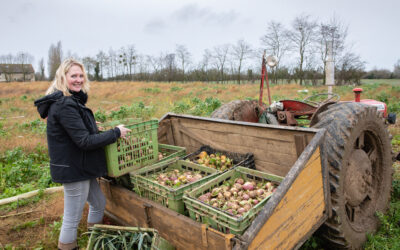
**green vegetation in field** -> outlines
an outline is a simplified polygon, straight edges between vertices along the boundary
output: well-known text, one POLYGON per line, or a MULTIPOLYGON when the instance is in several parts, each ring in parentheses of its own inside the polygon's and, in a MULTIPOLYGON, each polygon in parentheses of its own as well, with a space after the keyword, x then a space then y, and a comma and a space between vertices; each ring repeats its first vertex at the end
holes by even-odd
POLYGON ((36 203, 40 201, 44 196, 45 198, 43 190, 44 189, 40 189, 38 194, 32 197, 15 201, 8 204, 2 205, 0 207, 0 211, 4 213, 7 213, 16 209, 27 205, 36 203))
POLYGON ((289 98, 284 97, 286 96, 278 95, 272 95, 272 101, 279 101, 284 100, 289 98))
MULTIPOLYGON (((302 91, 298 91, 297 94, 297 96, 293 98, 295 100, 302 101, 307 97, 311 95, 311 94, 308 93, 310 92, 302 91)), ((284 98, 280 100, 287 99, 288 99, 288 98, 284 98)))
POLYGON ((352 90, 354 87, 354 86, 345 85, 343 86, 335 86, 333 92, 337 94, 341 97, 342 97, 350 93, 353 93, 352 90))
POLYGON ((4 126, 2 122, 0 122, 0 136, 6 136, 7 134, 6 129, 5 131, 4 126))
POLYGON ((188 111, 191 107, 190 101, 186 101, 183 100, 179 101, 175 102, 175 103, 172 110, 175 113, 187 113, 188 111))
POLYGON ((5 98, 1 98, 0 100, 0 104, 14 101, 15 99, 15 97, 7 97, 5 98))
POLYGON ((377 100, 382 102, 387 103, 389 102, 390 96, 387 92, 383 91, 381 91, 376 97, 377 100))
POLYGON ((39 219, 30 221, 22 223, 13 227, 12 230, 18 232, 27 228, 31 228, 35 227, 39 225, 43 225, 44 223, 45 222, 43 217, 42 217, 39 219))
POLYGON ((391 95, 390 92, 382 91, 376 95, 375 99, 382 102, 386 103, 388 110, 388 112, 399 113, 400 113, 400 103, 399 99, 395 96, 391 95))
POLYGON ((38 118, 30 122, 20 124, 18 126, 20 129, 30 131, 34 133, 41 134, 45 134, 47 125, 46 124, 45 122, 38 118))
POLYGON ((22 113, 23 111, 21 108, 17 107, 11 107, 10 109, 11 113, 18 113, 16 112, 22 113))
POLYGON ((361 82, 363 86, 371 84, 378 84, 376 85, 382 84, 395 85, 399 85, 400 83, 400 79, 361 79, 361 82))
POLYGON ((49 226, 48 233, 51 240, 52 238, 52 241, 57 242, 59 237, 60 232, 62 224, 62 215, 60 219, 61 220, 55 221, 51 224, 49 226))
POLYGON ((156 94, 161 93, 161 89, 156 87, 157 88, 144 88, 140 90, 142 90, 147 93, 156 94))
POLYGON ((104 111, 100 108, 99 110, 94 113, 95 120, 99 122, 104 122, 108 119, 107 118, 105 111, 104 111))
POLYGON ((37 146, 34 153, 26 154, 24 153, 21 148, 16 148, 13 150, 8 150, 1 155, 0 156, 0 199, 9 197, 28 192, 33 190, 46 188, 55 185, 51 180, 49 169, 49 160, 47 152, 42 146, 37 146))
POLYGON ((217 85, 213 87, 213 89, 218 90, 225 90, 229 89, 225 86, 224 86, 217 85))
POLYGON ((393 181, 393 186, 392 199, 389 211, 385 214, 379 213, 376 215, 380 218, 381 226, 377 233, 373 235, 368 235, 368 240, 365 246, 365 249, 400 249, 400 237, 399 239, 400 231, 400 180, 397 179, 393 181))
POLYGON ((392 146, 400 146, 400 134, 395 134, 397 135, 394 135, 391 142, 392 144, 392 146))
POLYGON ((183 90, 183 88, 178 86, 175 86, 170 88, 170 92, 175 92, 183 90))
POLYGON ((221 101, 217 98, 210 97, 206 98, 203 102, 200 98, 195 97, 191 99, 188 99, 176 102, 173 107, 173 112, 193 115, 200 116, 209 116, 216 109, 221 106, 221 101))
POLYGON ((110 115, 107 117, 112 120, 116 120, 123 119, 128 117, 130 118, 134 117, 137 118, 141 118, 145 120, 150 118, 154 115, 156 111, 154 107, 152 106, 145 106, 143 102, 136 102, 138 103, 134 103, 130 106, 121 106, 119 110, 115 111, 112 111, 110 115))
MULTIPOLYGON (((360 86, 362 87, 363 91, 368 91, 366 92, 374 90, 383 85, 380 84, 378 83, 372 83, 370 84, 360 86)), ((384 85, 387 86, 385 83, 384 85)))
POLYGON ((397 93, 395 92, 400 93, 400 86, 396 85, 398 86, 392 86, 391 88, 391 92, 393 93, 397 93))
POLYGON ((400 114, 400 99, 398 98, 392 98, 390 102, 387 106, 388 110, 388 112, 393 113, 395 113, 400 114))
MULTIPOLYGON (((61 229, 63 217, 61 216, 59 220, 54 221, 53 223, 49 225, 48 230, 46 235, 49 239, 48 241, 41 243, 39 243, 37 247, 48 247, 48 242, 54 242, 54 243, 58 242, 58 240, 61 229)), ((86 232, 86 227, 79 226, 78 229, 78 241, 78 245, 81 249, 85 249, 87 245, 88 240, 88 236, 86 232)))
POLYGON ((300 248, 302 250, 307 250, 324 249, 321 246, 323 245, 323 241, 319 238, 315 236, 311 236, 300 248))

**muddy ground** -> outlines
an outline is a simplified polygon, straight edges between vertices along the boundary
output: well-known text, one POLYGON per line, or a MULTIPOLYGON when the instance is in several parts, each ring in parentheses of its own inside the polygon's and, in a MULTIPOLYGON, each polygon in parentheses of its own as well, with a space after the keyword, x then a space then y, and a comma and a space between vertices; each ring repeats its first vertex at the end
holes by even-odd
MULTIPOLYGON (((57 249, 58 236, 63 212, 63 192, 59 192, 51 195, 46 195, 37 202, 28 204, 11 211, 7 211, 7 209, 0 209, 0 249, 11 249, 15 246, 15 249, 57 249)), ((86 231, 86 222, 88 210, 88 206, 86 205, 79 228, 79 234, 86 231)))

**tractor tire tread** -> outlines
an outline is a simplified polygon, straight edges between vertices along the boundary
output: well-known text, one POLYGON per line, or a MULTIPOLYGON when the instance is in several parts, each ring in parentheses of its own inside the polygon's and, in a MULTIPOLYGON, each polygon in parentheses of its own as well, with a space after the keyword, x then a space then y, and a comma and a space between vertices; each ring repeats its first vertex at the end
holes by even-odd
MULTIPOLYGON (((347 144, 356 127, 367 119, 374 119, 381 128, 385 127, 381 115, 377 112, 375 107, 368 107, 361 104, 349 102, 350 103, 339 103, 329 106, 327 110, 318 114, 318 123, 313 127, 326 129, 325 142, 324 142, 327 153, 329 172, 329 179, 331 190, 331 198, 332 212, 333 216, 326 221, 319 231, 321 236, 329 242, 331 247, 342 249, 346 249, 359 248, 360 242, 351 242, 351 236, 345 234, 353 233, 343 229, 343 221, 347 218, 340 218, 340 212, 343 197, 341 191, 343 180, 341 180, 344 169, 343 164, 347 144)), ((383 141, 386 142, 389 137, 385 138, 379 138, 383 141)), ((392 181, 387 178, 383 181, 392 181)), ((387 128, 383 133, 388 133, 387 128)), ((385 186, 385 192, 389 192, 385 186)), ((388 203, 389 199, 383 202, 388 203)), ((387 208, 388 204, 383 205, 387 208)), ((390 192, 388 196, 390 197, 390 192)))

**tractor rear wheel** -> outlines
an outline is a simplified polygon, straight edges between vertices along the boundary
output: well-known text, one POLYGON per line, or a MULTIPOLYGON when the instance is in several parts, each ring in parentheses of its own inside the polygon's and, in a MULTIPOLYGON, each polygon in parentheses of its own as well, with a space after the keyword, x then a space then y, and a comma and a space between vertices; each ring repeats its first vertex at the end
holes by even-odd
POLYGON ((377 230, 379 222, 375 212, 385 212, 389 204, 392 181, 392 158, 390 137, 381 113, 377 111, 375 107, 366 106, 358 103, 337 103, 329 106, 327 110, 318 114, 318 122, 313 127, 326 129, 324 146, 327 153, 331 194, 332 215, 319 230, 321 236, 329 242, 328 247, 344 249, 360 249, 367 238, 365 233, 371 233, 377 230))
MULTIPOLYGON (((258 122, 258 118, 261 111, 262 112, 259 106, 258 101, 254 100, 237 100, 229 102, 223 105, 212 113, 211 116, 213 118, 217 118, 222 119, 239 121, 254 122, 258 122)), ((267 108, 264 104, 263 109, 267 108)))

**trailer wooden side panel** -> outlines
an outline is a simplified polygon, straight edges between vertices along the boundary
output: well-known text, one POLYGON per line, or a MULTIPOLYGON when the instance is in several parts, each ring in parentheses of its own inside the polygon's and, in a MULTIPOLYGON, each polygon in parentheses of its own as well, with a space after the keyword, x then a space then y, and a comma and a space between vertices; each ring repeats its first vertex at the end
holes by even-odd
POLYGON ((168 115, 160 121, 160 126, 158 132, 159 142, 186 147, 187 152, 193 152, 199 149, 203 145, 208 145, 214 148, 239 153, 246 153, 250 152, 254 154, 257 170, 264 171, 281 176, 285 176, 296 161, 304 149, 315 135, 315 131, 308 131, 302 128, 286 127, 279 126, 275 128, 270 125, 227 121, 219 122, 215 120, 185 116, 168 115))
POLYGON ((291 249, 298 245, 308 232, 315 230, 316 225, 320 226, 320 222, 327 216, 324 212, 326 208, 325 205, 323 185, 323 176, 319 149, 317 149, 311 157, 304 168, 299 174, 288 191, 281 200, 278 205, 274 210, 273 213, 263 226, 249 246, 249 249, 291 249))
POLYGON ((232 248, 232 234, 224 234, 215 230, 206 227, 199 223, 194 221, 188 217, 182 215, 148 199, 142 198, 133 192, 120 186, 111 184, 106 179, 100 179, 100 186, 107 200, 106 205, 106 211, 108 215, 122 225, 150 228, 156 229, 162 237, 170 242, 178 249, 215 249, 228 250, 232 248))

